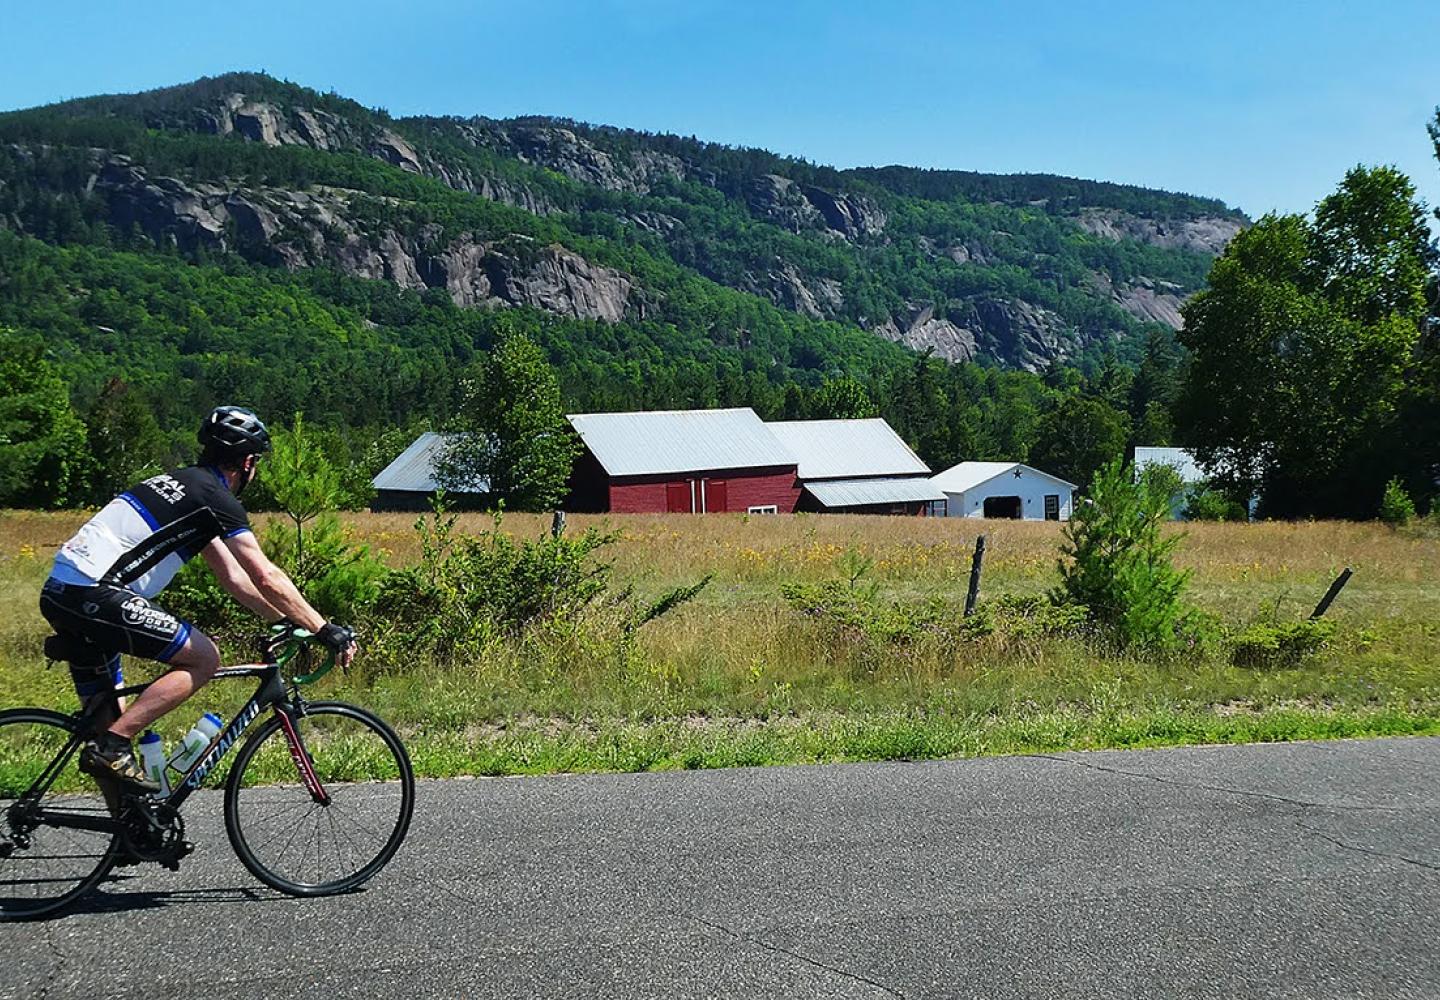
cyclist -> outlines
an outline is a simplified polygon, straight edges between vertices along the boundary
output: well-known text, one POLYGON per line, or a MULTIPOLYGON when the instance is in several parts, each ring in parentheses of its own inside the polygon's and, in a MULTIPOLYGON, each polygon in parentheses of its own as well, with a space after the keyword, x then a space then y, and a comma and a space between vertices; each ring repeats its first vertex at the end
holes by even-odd
POLYGON ((284 620, 312 631, 347 666, 355 651, 352 631, 327 621, 305 600, 289 577, 266 557, 256 540, 238 496, 253 479, 260 457, 270 449, 269 432, 252 411, 237 406, 220 406, 206 417, 197 433, 202 452, 197 464, 144 480, 109 502, 60 548, 40 597, 40 610, 59 635, 91 653, 72 662, 72 678, 82 702, 122 685, 120 653, 158 661, 170 668, 116 717, 102 720, 79 758, 84 772, 139 791, 156 791, 159 787, 147 778, 131 747, 135 735, 186 700, 221 668, 219 651, 208 636, 151 601, 189 559, 201 554, 224 588, 241 604, 272 622, 284 620))

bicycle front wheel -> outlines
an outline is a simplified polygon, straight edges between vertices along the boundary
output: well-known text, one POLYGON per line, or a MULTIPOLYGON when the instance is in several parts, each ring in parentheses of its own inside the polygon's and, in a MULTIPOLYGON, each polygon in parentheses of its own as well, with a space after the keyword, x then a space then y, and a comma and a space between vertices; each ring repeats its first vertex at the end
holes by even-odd
POLYGON ((17 709, 0 712, 0 922, 34 918, 56 912, 92 889, 113 868, 120 837, 110 819, 110 810, 98 786, 74 766, 80 741, 74 740, 75 722, 71 717, 42 709, 17 709))
POLYGON ((323 896, 355 889, 379 871, 392 857, 405 837, 413 810, 415 783, 408 755, 396 734, 378 716, 341 703, 314 703, 301 716, 277 712, 240 750, 225 788, 225 824, 232 846, 244 866, 262 882, 280 891, 297 896, 323 896))

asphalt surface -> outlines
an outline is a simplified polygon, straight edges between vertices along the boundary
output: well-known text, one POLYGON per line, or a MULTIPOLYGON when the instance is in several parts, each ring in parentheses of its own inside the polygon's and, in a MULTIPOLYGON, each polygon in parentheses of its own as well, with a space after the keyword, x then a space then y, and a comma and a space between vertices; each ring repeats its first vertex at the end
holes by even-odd
POLYGON ((73 914, 37 924, 0 925, 0 997, 303 997, 321 994, 373 997, 1037 997, 1440 997, 1440 740, 1415 739, 663 774, 424 782, 408 842, 366 891, 339 898, 294 901, 260 887, 233 859, 222 831, 218 793, 192 797, 185 814, 199 849, 175 875, 150 865, 113 882, 73 914))

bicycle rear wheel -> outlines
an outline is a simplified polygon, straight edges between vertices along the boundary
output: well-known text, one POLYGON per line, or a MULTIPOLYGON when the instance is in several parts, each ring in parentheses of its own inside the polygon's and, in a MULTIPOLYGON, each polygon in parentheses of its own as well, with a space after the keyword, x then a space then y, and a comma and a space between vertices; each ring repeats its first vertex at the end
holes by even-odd
POLYGON ((42 709, 16 709, 0 712, 0 922, 34 918, 54 913, 91 890, 113 867, 119 847, 119 833, 107 826, 111 813, 96 783, 73 766, 79 744, 71 742, 76 726, 74 718, 42 709), (94 823, 101 828, 87 829, 69 824, 94 823))
POLYGON ((303 716, 275 715, 241 748, 226 784, 225 825, 233 848, 244 866, 263 883, 293 896, 323 896, 355 889, 379 871, 392 857, 405 837, 413 811, 415 784, 409 758, 398 737, 382 720, 364 710, 338 703, 309 704, 303 716))

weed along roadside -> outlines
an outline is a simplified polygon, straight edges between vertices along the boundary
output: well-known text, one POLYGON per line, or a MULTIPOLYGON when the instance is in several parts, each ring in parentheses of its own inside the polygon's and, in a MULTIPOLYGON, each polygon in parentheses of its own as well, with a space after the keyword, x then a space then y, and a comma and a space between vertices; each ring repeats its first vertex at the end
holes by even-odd
MULTIPOLYGON (((321 515, 305 523, 303 565, 294 558, 295 524, 287 517, 260 518, 265 546, 335 612, 360 623, 365 653, 347 673, 328 676, 316 694, 366 703, 401 729, 420 773, 429 776, 645 770, 953 756, 1089 748, 1440 733, 1440 537, 1425 525, 1400 529, 1344 522, 1167 525, 1151 517, 1153 499, 1119 473, 1101 481, 1068 529, 1054 525, 836 515, 780 517, 572 516, 553 534, 550 515, 321 515), (963 614, 979 530, 988 536, 975 613, 963 614), (1342 568, 1355 575, 1321 620, 1308 617, 1342 568), (1105 521, 1136 526, 1129 549, 1105 544, 1105 521)), ((0 513, 0 704, 72 705, 65 671, 46 668, 39 648, 46 630, 33 605, 55 545, 71 532, 80 514, 0 513)), ((232 659, 243 655, 250 624, 197 573, 176 585, 174 607, 218 633, 232 659)), ((228 692, 215 688, 213 709, 229 715, 228 692)))

